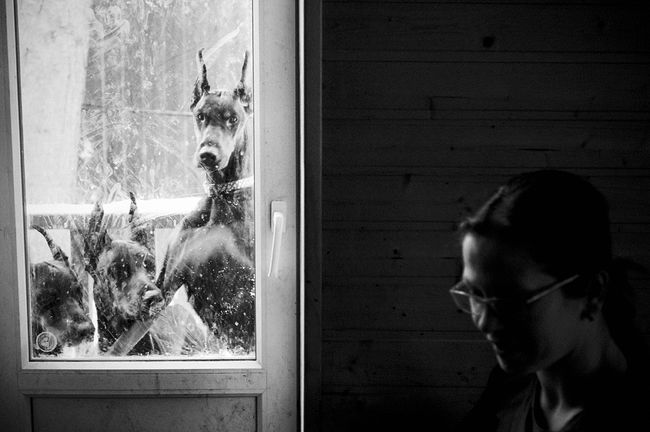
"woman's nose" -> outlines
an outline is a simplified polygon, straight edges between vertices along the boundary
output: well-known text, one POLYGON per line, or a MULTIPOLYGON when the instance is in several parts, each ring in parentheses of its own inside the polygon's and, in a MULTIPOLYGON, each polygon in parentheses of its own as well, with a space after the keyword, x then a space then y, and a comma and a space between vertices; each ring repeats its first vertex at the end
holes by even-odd
POLYGON ((476 313, 472 315, 473 321, 478 330, 485 334, 492 333, 500 327, 500 323, 498 317, 490 306, 486 305, 482 308, 476 313))

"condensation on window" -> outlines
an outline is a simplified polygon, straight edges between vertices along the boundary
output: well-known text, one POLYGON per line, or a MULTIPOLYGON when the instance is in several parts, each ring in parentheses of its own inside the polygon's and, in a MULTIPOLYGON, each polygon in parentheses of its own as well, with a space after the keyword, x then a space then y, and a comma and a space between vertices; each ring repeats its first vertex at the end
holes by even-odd
POLYGON ((19 0, 17 9, 24 202, 27 231, 30 354, 32 360, 86 359, 255 359, 255 279, 253 191, 252 81, 252 0, 19 0), (220 100, 209 105, 196 102, 206 94, 219 94, 220 100), (231 160, 247 160, 246 169, 233 170, 231 160), (211 153, 198 155, 200 146, 212 148, 211 153), (220 140, 231 135, 232 150, 220 140), (205 80, 199 65, 205 65, 205 80))

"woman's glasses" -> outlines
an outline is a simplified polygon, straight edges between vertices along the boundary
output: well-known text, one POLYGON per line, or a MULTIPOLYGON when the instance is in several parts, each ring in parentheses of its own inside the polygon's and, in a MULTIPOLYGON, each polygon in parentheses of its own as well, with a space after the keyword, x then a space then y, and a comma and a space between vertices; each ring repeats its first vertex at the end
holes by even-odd
POLYGON ((545 296, 574 281, 581 276, 577 274, 567 278, 553 283, 536 291, 525 297, 486 297, 483 292, 469 286, 466 281, 461 281, 455 285, 450 289, 450 293, 454 301, 459 309, 474 316, 480 315, 489 307, 498 314, 504 314, 521 313, 527 305, 531 304, 545 296))

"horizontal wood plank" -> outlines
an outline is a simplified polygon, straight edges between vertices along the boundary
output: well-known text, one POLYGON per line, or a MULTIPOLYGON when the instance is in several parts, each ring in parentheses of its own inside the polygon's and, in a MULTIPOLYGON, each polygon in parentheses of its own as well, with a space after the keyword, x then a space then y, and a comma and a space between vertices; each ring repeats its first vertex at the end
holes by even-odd
POLYGON ((393 122, 330 120, 324 122, 323 155, 326 175, 341 172, 341 168, 353 167, 357 169, 364 167, 378 167, 377 172, 393 167, 410 167, 405 169, 472 167, 485 169, 489 166, 515 168, 519 170, 547 167, 567 168, 587 170, 622 168, 650 168, 650 136, 648 129, 650 123, 612 125, 576 123, 567 122, 542 124, 504 121, 492 122, 446 122, 415 121, 393 122))
MULTIPOLYGON (((350 278, 338 277, 325 280, 323 288, 323 303, 329 306, 323 310, 322 325, 326 337, 342 338, 344 333, 351 337, 369 337, 358 333, 379 331, 384 332, 399 332, 399 338, 419 338, 431 333, 437 338, 450 337, 441 333, 452 332, 454 338, 458 337, 456 332, 468 332, 478 334, 469 316, 457 309, 447 290, 459 279, 454 277, 368 278, 350 278)), ((639 329, 645 333, 650 333, 650 277, 633 273, 630 282, 635 289, 634 296, 634 304, 637 311, 637 322, 639 329)))
MULTIPOLYGON (((402 175, 396 175, 392 173, 385 174, 378 169, 375 173, 360 173, 356 175, 326 175, 322 182, 328 193, 324 199, 358 199, 370 201, 381 199, 404 201, 423 199, 428 200, 445 200, 462 198, 464 194, 471 194, 471 188, 484 183, 491 184, 494 189, 509 178, 510 174, 500 174, 496 172, 492 175, 473 174, 469 168, 464 176, 450 176, 440 175, 434 170, 428 175, 418 173, 413 175, 407 171, 402 175)), ((621 203, 637 197, 646 198, 650 188, 650 171, 647 176, 619 177, 614 173, 608 176, 586 176, 591 182, 607 196, 611 195, 610 200, 620 199, 621 203), (624 192, 630 195, 616 195, 624 192)))
MULTIPOLYGON (((324 275, 335 273, 343 275, 386 277, 395 276, 459 277, 460 271, 460 252, 456 233, 450 231, 404 230, 398 229, 375 231, 363 230, 328 230, 323 233, 324 256, 324 275)), ((647 247, 650 242, 650 233, 613 232, 614 251, 616 255, 631 259, 650 269, 650 252, 647 247)))
POLYGON ((643 2, 612 3, 600 5, 594 4, 599 2, 515 2, 468 2, 381 1, 327 2, 323 3, 323 37, 324 57, 332 49, 434 51, 518 51, 522 52, 549 51, 573 52, 606 51, 650 52, 650 37, 643 2))
POLYGON ((199 430, 257 431, 257 401, 255 397, 223 397, 188 397, 144 397, 116 398, 96 397, 92 398, 68 397, 35 397, 30 399, 33 409, 33 430, 53 432, 87 431, 104 432, 129 430, 143 432, 199 430))
POLYGON ((359 281, 349 281, 340 278, 336 281, 325 281, 323 288, 323 302, 330 306, 323 311, 322 326, 324 330, 355 330, 364 329, 369 330, 426 332, 435 331, 439 332, 458 331, 476 331, 469 316, 457 309, 447 290, 459 279, 452 277, 441 278, 402 280, 383 279, 359 281))
POLYGON ((495 364, 493 351, 487 342, 476 340, 438 340, 424 338, 417 342, 412 341, 371 339, 357 341, 335 340, 323 340, 323 378, 324 392, 331 386, 371 386, 380 385, 393 386, 480 387, 484 385, 490 370, 495 364))
POLYGON ((351 62, 371 62, 394 63, 398 62, 415 63, 517 63, 538 64, 545 63, 554 64, 558 63, 569 64, 588 64, 596 67, 603 64, 633 64, 638 65, 650 63, 650 55, 646 52, 584 51, 576 52, 548 51, 502 51, 484 50, 448 51, 384 50, 379 49, 356 50, 343 47, 339 49, 330 49, 324 52, 324 61, 351 62))
POLYGON ((323 146, 326 151, 339 151, 359 149, 359 155, 367 155, 363 150, 385 151, 393 147, 407 151, 419 150, 424 151, 430 147, 451 147, 458 150, 469 150, 486 147, 492 150, 502 149, 513 150, 522 149, 553 150, 557 151, 586 149, 604 151, 634 152, 645 149, 650 143, 648 132, 648 124, 635 122, 625 123, 602 123, 582 122, 578 120, 567 122, 485 121, 466 121, 462 125, 457 122, 408 120, 391 122, 377 121, 355 121, 350 119, 324 120, 323 146))
POLYGON ((464 63, 452 64, 361 62, 330 62, 323 62, 323 109, 325 118, 355 117, 354 110, 370 114, 374 111, 386 111, 387 118, 400 118, 400 112, 416 118, 442 119, 509 118, 555 119, 566 120, 579 119, 650 120, 650 65, 605 64, 596 66, 585 64, 532 64, 464 63))
MULTIPOLYGON (((428 174, 415 174, 413 167, 403 167, 390 173, 377 167, 365 173, 358 169, 355 174, 329 173, 323 177, 323 220, 357 220, 443 222, 455 223, 475 211, 502 184, 515 172, 526 171, 523 169, 513 170, 493 169, 494 174, 482 173, 473 174, 470 168, 463 174, 437 173, 438 170, 425 168, 420 171, 428 174), (400 169, 403 174, 396 174, 400 169)), ((605 195, 609 202, 611 219, 614 224, 646 224, 650 218, 649 198, 650 194, 650 175, 618 176, 616 171, 612 171, 607 175, 589 175, 585 176, 605 195)), ((582 174, 580 170, 571 170, 578 174, 582 174)))
POLYGON ((342 432, 375 431, 410 431, 421 430, 423 425, 431 425, 431 430, 440 431, 452 430, 459 420, 466 415, 479 398, 483 390, 482 388, 461 387, 457 388, 449 387, 387 387, 333 387, 328 388, 322 398, 323 410, 329 414, 323 418, 323 430, 342 432))
POLYGON ((611 123, 634 123, 647 124, 649 118, 648 111, 612 110, 585 110, 577 109, 570 104, 558 109, 539 109, 532 105, 525 108, 503 108, 491 109, 489 105, 463 109, 438 109, 432 110, 431 106, 425 109, 417 100, 414 106, 401 108, 382 108, 368 107, 350 108, 337 106, 333 107, 328 107, 323 110, 323 118, 327 120, 372 121, 400 122, 405 121, 435 121, 464 123, 479 121, 511 121, 540 122, 544 123, 553 122, 559 123, 590 122, 594 124, 611 123))

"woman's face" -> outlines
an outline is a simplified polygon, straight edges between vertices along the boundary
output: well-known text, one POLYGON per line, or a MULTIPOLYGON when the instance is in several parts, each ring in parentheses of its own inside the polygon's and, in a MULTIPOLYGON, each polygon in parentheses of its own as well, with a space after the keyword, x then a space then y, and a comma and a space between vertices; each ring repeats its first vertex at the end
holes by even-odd
MULTIPOLYGON (((553 292, 528 305, 523 303, 513 311, 496 311, 489 306, 481 313, 473 316, 474 323, 492 345, 499 365, 506 371, 527 373, 548 368, 563 358, 571 354, 580 347, 582 326, 581 313, 584 300, 565 297, 561 289, 553 292)), ((472 290, 482 292, 486 297, 525 298, 558 280, 544 271, 539 264, 535 262, 524 249, 512 246, 498 240, 473 234, 466 234, 462 244, 464 268, 463 279, 472 290)))

